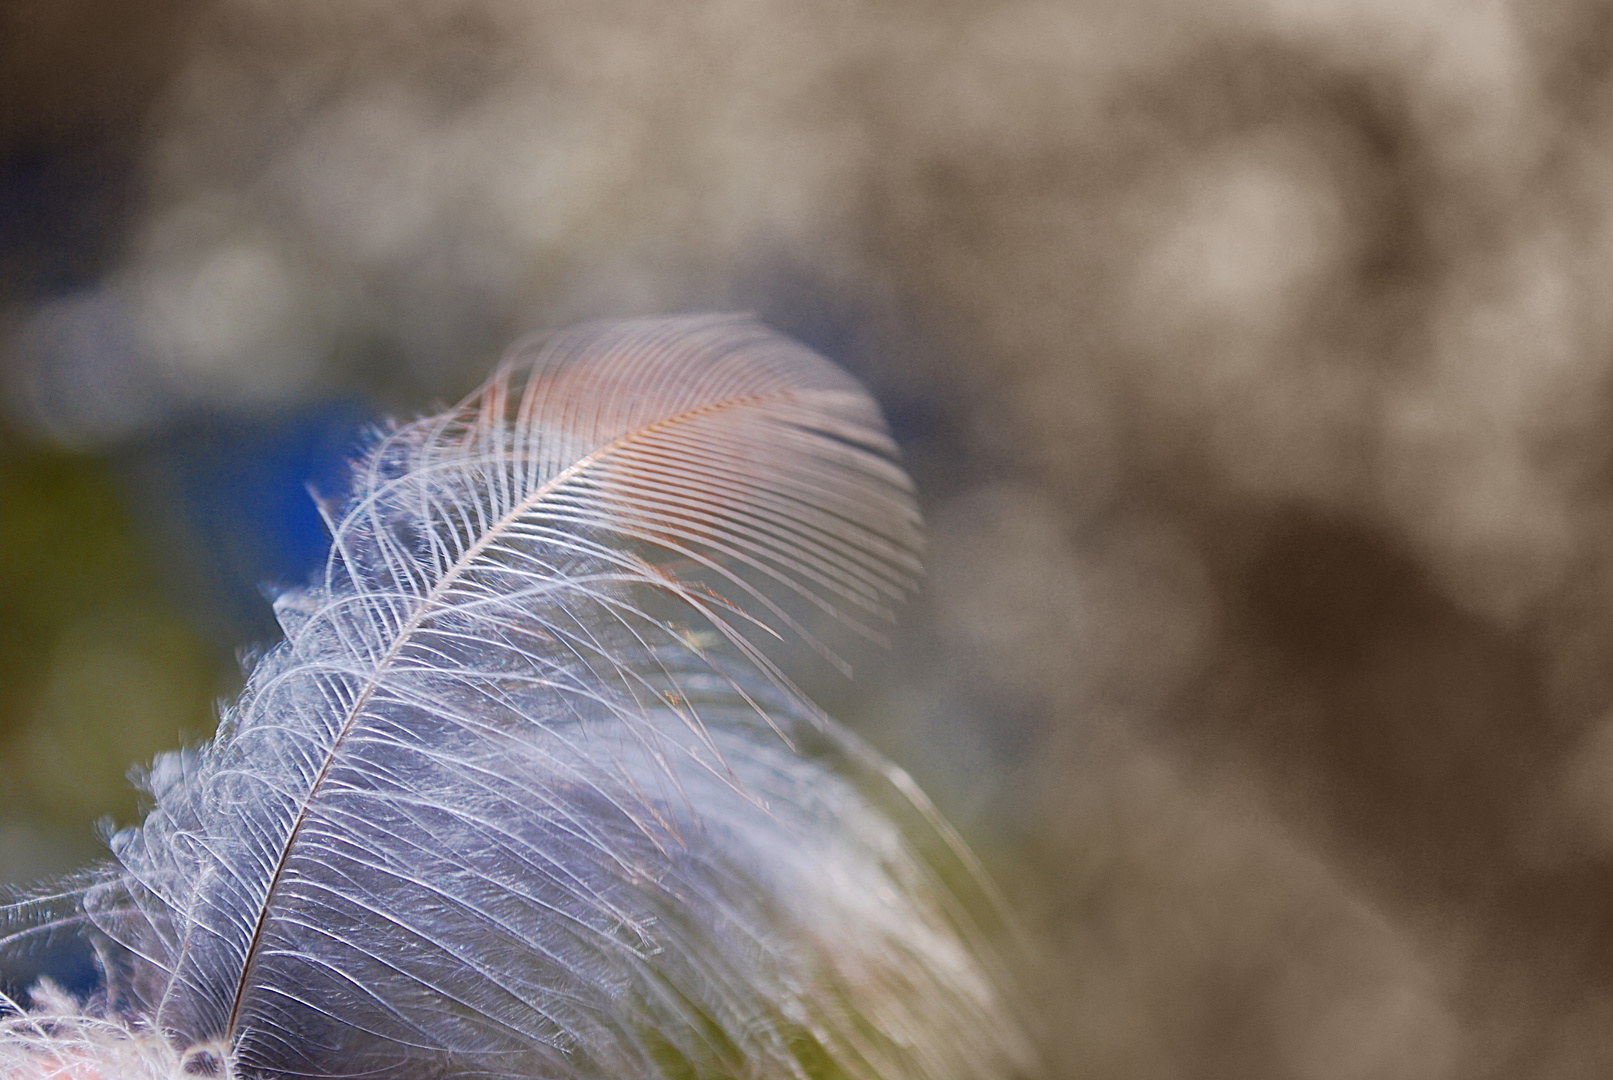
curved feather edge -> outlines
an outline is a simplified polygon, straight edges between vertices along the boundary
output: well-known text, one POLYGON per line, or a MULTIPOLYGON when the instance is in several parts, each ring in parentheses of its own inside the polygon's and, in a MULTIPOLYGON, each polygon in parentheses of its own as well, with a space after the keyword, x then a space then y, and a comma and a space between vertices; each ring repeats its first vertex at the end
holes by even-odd
POLYGON ((839 661, 821 630, 839 626, 875 640, 918 576, 919 524, 909 485, 873 400, 830 362, 744 316, 686 316, 591 325, 514 347, 489 382, 454 409, 380 434, 357 465, 323 577, 277 601, 286 640, 262 657, 210 745, 159 758, 146 779, 155 806, 143 825, 112 837, 116 865, 81 884, 69 915, 92 922, 106 977, 105 996, 74 1011, 52 997, 0 1028, 11 1060, 43 1062, 40 1038, 60 1040, 63 1076, 194 1074, 231 1076, 985 1078, 1036 1071, 1001 965, 975 919, 993 906, 958 894, 990 888, 947 828, 904 776, 815 708, 794 686, 778 643, 794 638, 839 661))

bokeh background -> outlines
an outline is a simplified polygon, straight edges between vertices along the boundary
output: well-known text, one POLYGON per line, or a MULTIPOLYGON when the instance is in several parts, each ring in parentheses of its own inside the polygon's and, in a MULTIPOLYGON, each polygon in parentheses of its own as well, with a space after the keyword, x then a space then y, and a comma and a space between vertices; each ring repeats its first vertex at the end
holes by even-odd
POLYGON ((930 574, 894 652, 830 704, 919 779, 992 867, 1035 948, 1024 975, 1053 1078, 1580 1078, 1613 1074, 1613 312, 1613 8, 1593 0, 596 0, 576 5, 520 0, 5 0, 0 6, 0 882, 34 879, 97 857, 96 822, 135 820, 126 767, 210 730, 216 699, 238 686, 236 654, 274 640, 261 588, 300 581, 323 556, 323 531, 304 486, 334 483, 363 425, 463 395, 515 335, 595 316, 748 307, 859 373, 881 400, 921 488, 931 529, 930 574))

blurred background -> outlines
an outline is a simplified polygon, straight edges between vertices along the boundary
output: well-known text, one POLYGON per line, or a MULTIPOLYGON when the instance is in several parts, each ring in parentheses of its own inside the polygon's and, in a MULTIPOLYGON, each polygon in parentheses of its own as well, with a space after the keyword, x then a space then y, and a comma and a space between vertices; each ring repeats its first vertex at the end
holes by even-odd
POLYGON ((459 398, 517 334, 597 316, 747 307, 855 371, 879 396, 921 489, 931 530, 930 575, 893 655, 828 704, 915 775, 976 847, 1009 896, 1043 964, 1025 971, 1053 1078, 1579 1078, 1613 1073, 1613 305, 1613 11, 1595 0, 823 0, 596 0, 581 6, 518 0, 5 0, 0 5, 0 881, 35 880, 98 856, 97 822, 136 820, 127 766, 204 735, 239 681, 237 656, 275 638, 263 589, 301 581, 324 556, 324 532, 305 487, 333 486, 365 424, 459 398))

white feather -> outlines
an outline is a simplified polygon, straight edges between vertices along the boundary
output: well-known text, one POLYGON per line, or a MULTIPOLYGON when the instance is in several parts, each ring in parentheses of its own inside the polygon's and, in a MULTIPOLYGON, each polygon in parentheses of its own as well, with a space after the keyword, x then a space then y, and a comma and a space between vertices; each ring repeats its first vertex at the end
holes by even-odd
POLYGON ((381 435, 358 465, 323 579, 277 604, 287 639, 261 660, 211 745, 160 759, 148 775, 156 805, 143 825, 113 837, 114 866, 74 894, 100 945, 107 993, 80 1018, 13 1017, 1 1038, 13 1061, 40 1060, 39 1033, 71 1032, 70 1062, 104 1060, 84 1076, 140 1075, 143 1067, 246 1076, 984 1078, 1026 1073, 1031 1061, 990 952, 932 862, 953 857, 921 795, 795 691, 770 640, 796 635, 838 660, 817 632, 827 619, 873 636, 917 576, 918 514, 875 405, 853 380, 814 353, 743 317, 700 316, 596 324, 517 348, 483 388, 457 408, 381 435))

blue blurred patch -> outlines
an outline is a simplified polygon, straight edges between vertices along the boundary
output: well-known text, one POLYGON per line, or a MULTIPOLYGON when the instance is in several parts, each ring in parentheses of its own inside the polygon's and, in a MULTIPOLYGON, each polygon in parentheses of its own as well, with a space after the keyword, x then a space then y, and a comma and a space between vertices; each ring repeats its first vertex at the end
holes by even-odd
POLYGON ((14 1000, 21 1000, 29 988, 42 976, 46 976, 79 999, 89 998, 101 985, 101 977, 94 951, 88 940, 77 934, 56 935, 46 946, 22 955, 9 952, 0 964, 0 991, 14 1000))
POLYGON ((135 515, 154 542, 153 549, 179 603, 211 641, 232 653, 241 646, 273 639, 279 634, 264 592, 305 582, 326 558, 330 538, 308 489, 331 493, 345 488, 347 470, 374 412, 359 400, 345 399, 314 404, 296 412, 273 417, 210 416, 171 427, 132 450, 122 469, 135 515))

